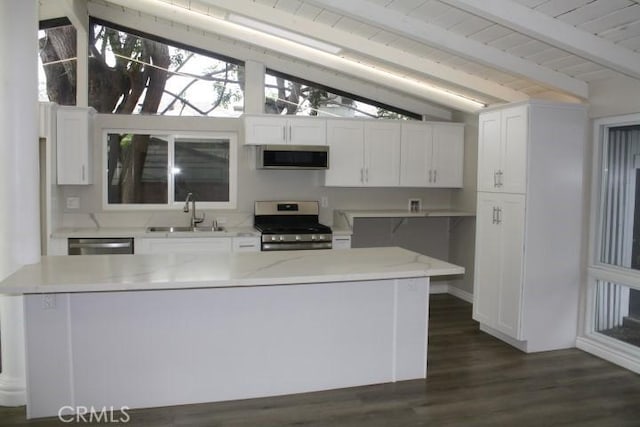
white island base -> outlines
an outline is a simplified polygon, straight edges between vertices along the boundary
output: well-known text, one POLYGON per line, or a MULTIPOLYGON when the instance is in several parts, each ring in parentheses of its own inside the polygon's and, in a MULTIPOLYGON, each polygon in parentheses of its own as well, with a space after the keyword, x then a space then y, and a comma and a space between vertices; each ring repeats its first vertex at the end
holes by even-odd
POLYGON ((76 293, 34 294, 25 296, 28 393, 27 414, 29 418, 56 416, 61 407, 150 407, 262 397, 422 378, 426 377, 429 277, 384 280, 190 289, 76 293))

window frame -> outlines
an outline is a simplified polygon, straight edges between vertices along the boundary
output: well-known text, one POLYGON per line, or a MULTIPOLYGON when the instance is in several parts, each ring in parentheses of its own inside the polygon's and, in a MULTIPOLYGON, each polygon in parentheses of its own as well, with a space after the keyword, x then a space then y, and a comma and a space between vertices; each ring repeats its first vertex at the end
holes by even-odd
MULTIPOLYGON (((416 113, 397 107, 396 107, 358 95, 344 91, 302 78, 278 71, 271 68, 265 68, 265 80, 267 75, 270 75, 288 80, 308 86, 310 86, 321 89, 336 95, 342 96, 377 107, 399 114, 403 115, 413 120, 422 121, 423 118, 421 114, 416 113)), ((387 118, 372 118, 372 120, 390 120, 387 118)), ((263 93, 266 92, 266 86, 263 80, 263 93)), ((338 118, 353 119, 353 117, 336 117, 338 118)), ((357 118, 367 118, 365 117, 354 117, 357 118)), ((263 113, 266 113, 263 107, 263 113)), ((300 116, 303 117, 310 117, 308 116, 300 116)))
POLYGON ((102 206, 105 211, 128 211, 167 210, 182 209, 185 200, 175 200, 174 172, 175 156, 175 139, 186 138, 200 140, 204 143, 211 139, 228 139, 229 143, 229 202, 195 201, 200 209, 219 210, 231 210, 237 208, 238 180, 238 136, 236 132, 214 131, 188 131, 136 128, 104 128, 102 131, 101 164, 103 168, 102 181, 102 206), (167 138, 167 183, 168 199, 166 204, 110 204, 108 198, 108 135, 113 133, 146 134, 167 138))
POLYGON ((595 327, 595 318, 597 311, 597 304, 596 291, 598 281, 609 282, 635 289, 640 290, 640 270, 604 263, 601 259, 602 238, 604 199, 604 155, 609 142, 609 130, 613 128, 640 125, 640 113, 609 117, 594 120, 593 129, 593 153, 591 177, 591 193, 587 268, 585 291, 583 295, 583 320, 577 340, 577 347, 586 350, 599 356, 637 372, 640 365, 640 348, 631 345, 598 332, 595 327))

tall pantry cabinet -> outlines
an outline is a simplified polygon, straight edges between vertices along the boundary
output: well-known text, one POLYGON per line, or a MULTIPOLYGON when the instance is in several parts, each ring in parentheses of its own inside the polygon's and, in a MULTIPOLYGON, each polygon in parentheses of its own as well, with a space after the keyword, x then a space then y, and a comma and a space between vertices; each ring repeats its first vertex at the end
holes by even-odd
POLYGON ((583 215, 583 170, 586 141, 587 116, 585 107, 581 105, 532 101, 484 111, 479 117, 478 180, 473 318, 479 322, 482 330, 495 336, 526 352, 531 352, 574 347, 577 330, 579 292, 581 277, 581 258, 583 215))

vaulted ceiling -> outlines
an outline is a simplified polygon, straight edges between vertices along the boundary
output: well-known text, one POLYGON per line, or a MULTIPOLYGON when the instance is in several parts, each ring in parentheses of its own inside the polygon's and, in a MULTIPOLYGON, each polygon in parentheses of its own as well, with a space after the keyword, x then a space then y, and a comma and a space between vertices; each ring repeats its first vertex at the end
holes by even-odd
POLYGON ((640 80, 640 0, 285 0, 95 0, 107 4, 113 4, 150 14, 165 10, 161 17, 216 33, 215 25, 192 19, 196 13, 226 22, 243 23, 243 18, 268 24, 267 33, 276 27, 326 43, 336 48, 333 53, 303 54, 285 44, 276 43, 224 28, 224 36, 306 61, 428 100, 437 105, 455 110, 472 111, 479 109, 477 105, 465 104, 464 98, 488 105, 534 98, 559 99, 580 102, 588 100, 590 82, 626 76, 640 80), (447 97, 449 93, 461 95, 462 101, 447 97), (186 14, 166 12, 168 6, 173 11, 185 10, 186 14))

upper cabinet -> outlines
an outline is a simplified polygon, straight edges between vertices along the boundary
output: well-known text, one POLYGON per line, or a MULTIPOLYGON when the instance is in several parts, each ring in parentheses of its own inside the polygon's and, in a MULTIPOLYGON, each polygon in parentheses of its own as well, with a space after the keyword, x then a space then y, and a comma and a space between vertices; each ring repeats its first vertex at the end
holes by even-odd
POLYGON ((403 122, 401 126, 401 165, 400 186, 427 187, 463 187, 464 142, 464 125, 455 123, 421 123, 403 122))
POLYGON ((282 145, 286 144, 297 145, 326 145, 326 120, 321 118, 290 117, 274 115, 259 115, 255 116, 247 115, 243 117, 245 134, 245 144, 252 145, 282 145))
POLYGON ((330 148, 330 169, 325 172, 325 186, 377 187, 398 186, 400 166, 400 122, 333 119, 328 119, 327 124, 327 143, 330 148))
POLYGON ((66 106, 57 107, 56 119, 57 129, 56 134, 57 168, 57 185, 85 185, 92 184, 92 120, 95 111, 91 108, 86 108, 66 106))
POLYGON ((528 105, 522 105, 481 114, 479 120, 478 167, 478 191, 513 193, 521 194, 526 192, 526 186, 527 166, 526 157, 528 122, 528 105))

